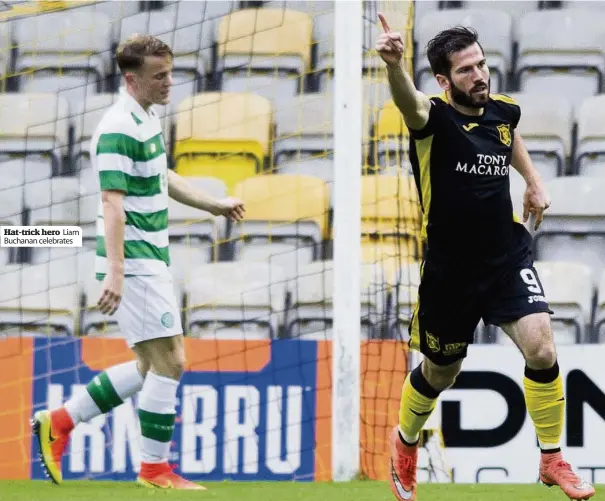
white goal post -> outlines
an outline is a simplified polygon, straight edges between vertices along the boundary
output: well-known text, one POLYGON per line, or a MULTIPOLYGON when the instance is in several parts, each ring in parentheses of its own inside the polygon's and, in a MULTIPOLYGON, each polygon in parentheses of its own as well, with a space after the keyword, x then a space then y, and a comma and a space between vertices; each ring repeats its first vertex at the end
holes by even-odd
POLYGON ((360 278, 361 242, 360 225, 361 211, 362 135, 362 69, 363 17, 362 0, 335 1, 334 50, 334 247, 333 301, 334 315, 332 346, 333 381, 332 394, 332 475, 334 481, 350 481, 359 474, 360 464, 360 278))

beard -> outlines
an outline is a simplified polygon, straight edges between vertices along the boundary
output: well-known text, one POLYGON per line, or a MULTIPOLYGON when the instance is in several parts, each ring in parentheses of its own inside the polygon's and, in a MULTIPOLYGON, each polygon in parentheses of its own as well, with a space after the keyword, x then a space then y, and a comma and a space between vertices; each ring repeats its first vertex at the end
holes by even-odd
MULTIPOLYGON (((488 102, 491 84, 489 79, 486 85, 487 91, 485 97, 475 94, 475 87, 467 93, 461 90, 450 80, 450 91, 453 99, 458 105, 470 108, 474 108, 478 109, 484 107, 488 102)), ((480 84, 481 87, 484 84, 480 84)))

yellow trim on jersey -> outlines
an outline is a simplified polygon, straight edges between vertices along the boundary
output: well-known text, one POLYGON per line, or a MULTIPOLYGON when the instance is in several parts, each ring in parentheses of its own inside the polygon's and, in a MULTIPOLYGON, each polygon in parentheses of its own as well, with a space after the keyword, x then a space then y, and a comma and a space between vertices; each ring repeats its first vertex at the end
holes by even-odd
MULTIPOLYGON (((409 345, 410 349, 418 351, 420 350, 420 333, 419 318, 418 318, 420 306, 420 297, 421 296, 417 295, 416 305, 413 312, 410 333, 410 341, 409 345)), ((422 282, 424 268, 424 260, 420 267, 420 278, 422 282)))
POLYGON ((432 135, 425 138, 416 140, 416 149, 419 167, 421 191, 422 195, 423 219, 421 234, 423 240, 427 239, 427 228, 431 202, 431 188, 430 165, 431 150, 433 138, 435 136, 432 135))
POLYGON ((497 101, 501 101, 512 105, 519 106, 517 102, 512 98, 506 95, 502 94, 491 94, 490 96, 493 100, 497 101))
POLYGON ((434 98, 438 98, 442 100, 443 102, 448 103, 449 103, 446 92, 444 91, 443 93, 437 94, 428 95, 429 100, 434 98))
MULTIPOLYGON (((512 105, 519 106, 519 104, 511 97, 504 94, 490 94, 490 96, 493 100, 498 101, 504 102, 512 105)), ((444 102, 449 104, 446 92, 444 92, 437 94, 428 95, 427 97, 430 99, 437 98, 441 99, 444 102)))

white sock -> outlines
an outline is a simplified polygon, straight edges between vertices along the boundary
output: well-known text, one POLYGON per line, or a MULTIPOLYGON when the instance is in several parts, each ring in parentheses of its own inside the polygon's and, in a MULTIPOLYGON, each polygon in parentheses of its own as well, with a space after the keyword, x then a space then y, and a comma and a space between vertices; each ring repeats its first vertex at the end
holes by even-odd
POLYGON ((122 404, 124 400, 141 390, 144 380, 138 370, 136 361, 130 361, 110 368, 94 377, 92 381, 87 385, 86 390, 72 396, 65 404, 65 408, 76 426, 80 422, 86 422, 99 415, 105 413, 122 404))
POLYGON ((141 425, 141 461, 147 463, 162 463, 168 461, 176 411, 176 397, 179 381, 155 374, 149 371, 146 376, 142 391, 139 396, 139 417, 141 425))
POLYGON ((543 450, 550 450, 557 449, 561 447, 560 442, 556 443, 544 443, 539 440, 538 439, 540 449, 543 450))

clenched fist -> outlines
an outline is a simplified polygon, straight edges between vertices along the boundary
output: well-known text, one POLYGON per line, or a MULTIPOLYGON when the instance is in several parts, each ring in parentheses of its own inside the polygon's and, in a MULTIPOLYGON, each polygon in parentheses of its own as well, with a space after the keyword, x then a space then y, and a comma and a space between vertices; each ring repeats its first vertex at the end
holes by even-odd
POLYGON ((383 14, 379 12, 378 15, 385 33, 380 34, 376 41, 375 48, 384 62, 389 66, 398 66, 403 56, 404 48, 404 43, 401 34, 396 32, 392 32, 383 14))

